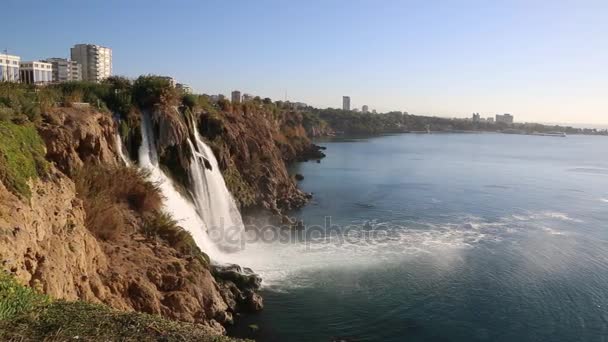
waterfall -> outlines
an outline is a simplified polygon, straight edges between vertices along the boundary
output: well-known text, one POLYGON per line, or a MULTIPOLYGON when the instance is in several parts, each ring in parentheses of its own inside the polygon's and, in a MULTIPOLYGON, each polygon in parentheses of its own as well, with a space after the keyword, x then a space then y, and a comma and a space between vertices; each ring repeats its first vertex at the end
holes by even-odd
POLYGON ((131 166, 131 162, 126 156, 125 152, 120 135, 117 131, 115 134, 115 146, 123 163, 127 166, 131 166))
POLYGON ((191 127, 192 136, 187 140, 192 152, 192 158, 190 164, 190 173, 194 202, 205 223, 208 233, 212 239, 222 250, 233 251, 241 249, 244 227, 240 213, 234 200, 227 188, 223 177, 220 171, 218 163, 210 147, 205 144, 191 115, 187 115, 187 119, 191 127))
MULTIPOLYGON (((216 159, 210 147, 205 144, 191 115, 187 119, 191 134, 187 141, 192 153, 189 169, 191 188, 192 201, 177 190, 173 182, 159 166, 157 150, 155 145, 152 124, 148 115, 143 114, 141 127, 142 143, 138 151, 139 161, 139 166, 146 169, 150 172, 150 180, 159 184, 163 197, 163 209, 172 215, 175 220, 186 230, 191 234, 200 248, 211 257, 214 262, 228 262, 226 251, 235 251, 241 249, 242 238, 244 227, 240 213, 234 200, 227 188, 216 159)), ((126 154, 118 131, 115 136, 116 148, 122 161, 128 166, 132 164, 126 154)))
MULTIPOLYGON (((150 180, 159 183, 164 199, 163 204, 164 210, 171 214, 174 219, 178 221, 179 225, 189 232, 193 237, 199 247, 215 261, 220 262, 225 262, 225 256, 210 239, 207 233, 207 226, 205 221, 199 213, 196 206, 184 196, 177 191, 172 181, 159 167, 157 151, 154 141, 152 126, 148 115, 143 115, 142 126, 141 124, 142 142, 139 151, 139 166, 150 171, 150 180)), ((118 150, 122 152, 122 148, 118 150)))

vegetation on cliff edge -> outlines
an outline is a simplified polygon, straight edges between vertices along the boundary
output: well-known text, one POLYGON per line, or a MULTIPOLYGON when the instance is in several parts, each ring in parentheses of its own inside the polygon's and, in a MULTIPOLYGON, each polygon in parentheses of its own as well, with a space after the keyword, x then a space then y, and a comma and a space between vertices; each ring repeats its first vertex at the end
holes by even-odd
POLYGON ((209 329, 201 325, 168 320, 155 315, 131 312, 122 312, 111 309, 105 306, 78 301, 71 302, 60 300, 54 300, 28 287, 20 285, 12 276, 0 271, 0 341, 63 341, 76 339, 86 341, 211 341, 219 342, 242 341, 228 337, 214 335, 209 329))
POLYGON ((31 191, 28 184, 29 179, 35 179, 46 174, 48 168, 48 164, 44 158, 46 152, 45 151, 44 143, 38 134, 33 124, 28 123, 21 125, 5 121, 0 121, 0 180, 7 188, 10 191, 17 195, 27 198, 31 197, 31 191))

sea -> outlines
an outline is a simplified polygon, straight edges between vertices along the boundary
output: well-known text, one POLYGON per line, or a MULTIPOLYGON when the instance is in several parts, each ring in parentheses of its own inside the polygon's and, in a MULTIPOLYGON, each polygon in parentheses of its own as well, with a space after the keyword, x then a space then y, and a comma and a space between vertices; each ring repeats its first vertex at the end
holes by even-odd
POLYGON ((317 141, 327 155, 320 163, 308 162, 293 165, 291 172, 304 175, 299 187, 314 194, 308 205, 292 214, 302 221, 304 229, 284 235, 271 230, 246 245, 246 257, 240 262, 262 274, 265 308, 261 313, 242 316, 228 333, 264 341, 608 341, 608 137, 590 136, 547 137, 488 133, 470 134, 447 134, 404 134, 369 137, 340 137, 317 141))

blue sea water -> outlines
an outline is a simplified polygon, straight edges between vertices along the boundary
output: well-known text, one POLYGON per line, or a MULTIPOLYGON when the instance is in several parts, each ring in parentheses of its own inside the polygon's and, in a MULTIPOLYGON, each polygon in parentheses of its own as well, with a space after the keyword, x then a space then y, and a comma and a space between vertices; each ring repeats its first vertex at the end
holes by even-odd
POLYGON ((326 148, 327 157, 319 163, 310 162, 297 164, 292 171, 305 175, 300 188, 314 194, 312 203, 295 213, 308 227, 298 242, 271 242, 252 244, 252 251, 267 254, 252 265, 265 277, 265 309, 261 313, 242 318, 240 328, 254 322, 260 329, 251 336, 260 341, 331 341, 339 338, 354 341, 608 341, 608 137, 572 136, 565 138, 494 134, 403 134, 369 138, 339 139, 317 142, 326 148), (331 236, 323 234, 329 221, 334 225, 331 236))

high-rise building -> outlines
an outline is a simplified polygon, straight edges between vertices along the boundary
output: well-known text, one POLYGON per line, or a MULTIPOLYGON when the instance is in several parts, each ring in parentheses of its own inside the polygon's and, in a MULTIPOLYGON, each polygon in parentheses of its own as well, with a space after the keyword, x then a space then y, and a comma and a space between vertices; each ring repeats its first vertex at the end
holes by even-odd
POLYGON ((514 120, 514 119, 513 115, 509 114, 505 114, 501 115, 497 114, 496 117, 496 123, 500 123, 513 124, 514 120))
POLYGON ((369 108, 368 105, 363 105, 362 107, 362 111, 363 113, 367 113, 369 112, 369 108))
POLYGON ((245 102, 253 100, 254 96, 250 94, 245 93, 242 97, 242 101, 245 102))
POLYGON ((237 90, 233 91, 232 90, 231 97, 231 102, 234 103, 240 103, 241 101, 241 92, 237 90))
POLYGON ((25 62, 20 62, 20 78, 21 82, 28 84, 42 84, 49 83, 53 81, 52 72, 52 65, 53 64, 39 61, 29 61, 25 62))
POLYGON ((4 54, 0 54, 0 81, 15 82, 19 82, 20 71, 19 73, 20 65, 20 57, 12 55, 4 54))
POLYGON ((475 122, 480 122, 481 120, 480 114, 478 113, 473 113, 472 117, 472 121, 475 122))
POLYGON ((110 48, 92 44, 78 44, 71 48, 71 59, 82 65, 82 79, 87 81, 98 82, 112 76, 112 51, 110 48))
POLYGON ((348 111, 350 111, 350 97, 348 96, 343 96, 343 110, 348 111))
POLYGON ((78 81, 82 80, 82 66, 78 62, 70 60, 63 58, 50 58, 43 61, 52 64, 52 82, 59 82, 78 81))

